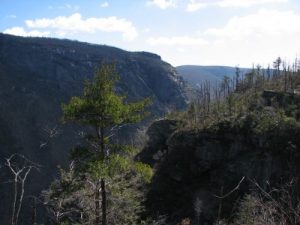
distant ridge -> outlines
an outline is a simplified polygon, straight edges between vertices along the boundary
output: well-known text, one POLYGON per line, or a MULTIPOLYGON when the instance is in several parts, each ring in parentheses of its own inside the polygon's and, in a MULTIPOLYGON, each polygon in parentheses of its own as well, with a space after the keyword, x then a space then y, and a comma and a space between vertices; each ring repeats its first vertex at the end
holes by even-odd
MULTIPOLYGON (((210 66, 188 65, 183 65, 181 66, 176 67, 176 69, 180 76, 191 85, 194 86, 201 83, 205 81, 209 81, 213 84, 214 84, 221 81, 225 75, 231 78, 235 76, 236 71, 236 67, 222 66, 210 66)), ((245 74, 245 73, 250 70, 246 68, 240 68, 240 70, 241 74, 245 74)))

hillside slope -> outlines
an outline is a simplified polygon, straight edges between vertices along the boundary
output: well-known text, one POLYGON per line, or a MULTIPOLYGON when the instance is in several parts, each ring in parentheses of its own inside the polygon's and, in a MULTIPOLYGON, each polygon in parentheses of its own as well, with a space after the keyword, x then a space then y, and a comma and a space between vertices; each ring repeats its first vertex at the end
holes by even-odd
POLYGON ((224 219, 229 224, 279 224, 279 217, 283 215, 281 223, 290 224, 299 224, 300 219, 298 211, 300 204, 299 198, 300 194, 299 184, 300 160, 300 69, 275 71, 267 76, 261 68, 254 70, 242 79, 238 80, 238 86, 234 85, 231 79, 228 83, 227 91, 221 86, 215 93, 222 93, 222 97, 217 97, 212 101, 205 101, 206 92, 202 91, 186 111, 171 115, 167 119, 155 121, 147 131, 149 138, 148 144, 138 156, 142 161, 149 164, 155 169, 155 173, 147 200, 148 211, 155 217, 160 214, 168 217, 170 224, 176 224, 188 217, 197 224, 215 224, 216 220, 224 219), (262 206, 272 211, 276 223, 266 222, 266 218, 271 218, 263 213, 262 206), (245 202, 245 197, 250 195, 266 205, 259 205, 253 202, 245 202), (251 210, 239 206, 243 204, 253 204, 251 210), (240 219, 245 222, 247 218, 251 218, 250 222, 240 223, 240 219))
MULTIPOLYGON (((150 109, 153 117, 164 114, 170 108, 184 109, 186 103, 181 88, 181 82, 172 66, 162 61, 158 55, 144 52, 128 52, 117 48, 65 40, 38 38, 24 38, 0 34, 0 164, 4 163, 5 158, 14 153, 20 153, 42 166, 40 172, 32 174, 28 183, 27 194, 37 194, 48 185, 51 180, 56 176, 58 165, 66 165, 68 161, 68 153, 70 149, 78 140, 80 129, 74 126, 61 124, 61 103, 69 100, 71 96, 78 95, 82 92, 84 80, 91 77, 100 62, 114 62, 120 75, 120 80, 117 91, 128 95, 128 100, 138 100, 151 96, 154 102, 150 109)), ((13 194, 8 191, 12 184, 0 183, 0 196, 1 202, 0 207, 1 221, 8 221, 8 216, 10 209, 11 199, 13 194)), ((6 171, 0 170, 1 179, 9 179, 2 174, 6 171)), ((24 209, 27 214, 29 209, 24 209)))
MULTIPOLYGON (((172 225, 187 217, 196 220, 196 204, 201 204, 201 224, 212 224, 219 216, 228 219, 233 217, 232 213, 236 208, 237 201, 243 197, 245 193, 251 193, 255 187, 253 181, 257 182, 263 188, 267 190, 277 187, 293 180, 299 181, 300 161, 300 127, 299 118, 300 96, 291 94, 273 93, 273 103, 269 104, 269 92, 264 92, 261 97, 257 98, 257 106, 236 117, 222 121, 202 130, 182 128, 180 121, 172 120, 159 120, 153 123, 148 129, 149 143, 139 156, 143 161, 150 164, 156 171, 147 200, 148 211, 154 216, 159 215, 167 215, 172 225), (222 199, 222 210, 220 215, 220 198, 216 197, 225 195, 231 193, 222 199), (238 188, 234 189, 238 184, 238 188)), ((296 190, 292 197, 297 199, 296 190)))

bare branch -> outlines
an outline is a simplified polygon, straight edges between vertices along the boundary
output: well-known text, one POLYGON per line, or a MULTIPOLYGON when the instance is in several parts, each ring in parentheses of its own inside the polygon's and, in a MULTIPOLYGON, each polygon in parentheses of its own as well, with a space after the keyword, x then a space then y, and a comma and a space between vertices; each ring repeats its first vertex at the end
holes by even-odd
POLYGON ((217 198, 223 199, 229 196, 234 192, 239 189, 240 186, 243 181, 244 181, 245 177, 246 176, 242 177, 243 178, 239 181, 238 185, 226 194, 222 196, 212 195, 217 198))
POLYGON ((25 183, 26 181, 28 176, 33 168, 37 170, 39 170, 40 165, 37 164, 33 162, 27 158, 23 155, 16 153, 10 156, 10 157, 6 159, 5 166, 9 169, 13 176, 14 190, 13 204, 12 213, 11 223, 12 225, 16 225, 18 224, 18 220, 22 205, 25 191, 25 183), (19 190, 18 184, 20 183, 21 185, 21 190, 19 194, 19 190), (20 166, 18 165, 21 164, 20 166))

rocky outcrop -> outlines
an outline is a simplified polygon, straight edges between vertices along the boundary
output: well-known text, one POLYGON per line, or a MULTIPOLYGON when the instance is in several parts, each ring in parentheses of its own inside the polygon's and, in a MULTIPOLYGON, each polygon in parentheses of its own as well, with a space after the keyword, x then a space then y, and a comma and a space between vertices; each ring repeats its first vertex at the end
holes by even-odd
POLYGON ((157 121, 157 122, 149 128, 155 127, 158 132, 147 132, 150 136, 149 140, 160 140, 155 147, 156 151, 152 148, 146 147, 142 153, 147 156, 144 161, 147 162, 151 154, 153 159, 152 164, 156 170, 148 197, 147 204, 149 211, 156 215, 168 215, 171 221, 176 222, 183 218, 188 217, 194 220, 196 217, 196 203, 202 205, 200 218, 203 223, 209 223, 218 217, 219 207, 221 206, 221 216, 225 216, 231 214, 237 200, 245 193, 249 192, 254 187, 253 180, 259 182, 262 187, 267 188, 269 184, 275 186, 282 182, 287 181, 293 177, 297 177, 300 170, 299 164, 300 160, 298 148, 298 153, 290 152, 286 149, 282 149, 282 153, 274 151, 266 146, 263 136, 246 135, 240 130, 232 128, 216 132, 211 130, 201 131, 183 131, 177 130, 170 134, 170 131, 173 126, 173 121, 157 121), (162 148, 169 152, 162 158, 155 158, 155 155, 161 151, 162 148), (221 200, 219 197, 227 194, 230 190, 234 190, 231 194, 221 200), (234 189, 241 182, 236 190, 234 189), (161 124, 162 129, 159 128, 161 124))
POLYGON ((177 128, 177 121, 175 120, 161 119, 152 123, 147 130, 146 134, 147 134, 149 138, 147 147, 145 148, 148 149, 143 151, 137 156, 137 160, 141 159, 146 163, 154 167, 157 163, 161 161, 166 157, 168 152, 168 148, 167 141, 169 137, 177 128))

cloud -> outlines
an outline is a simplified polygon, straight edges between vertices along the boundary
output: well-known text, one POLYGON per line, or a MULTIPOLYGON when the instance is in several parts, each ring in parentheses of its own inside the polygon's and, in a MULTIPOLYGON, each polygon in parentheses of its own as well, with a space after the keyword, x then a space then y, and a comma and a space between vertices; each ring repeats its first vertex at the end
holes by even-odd
POLYGON ((17 17, 17 16, 13 14, 9 14, 11 15, 6 16, 6 18, 11 19, 16 19, 17 17))
POLYGON ((284 11, 272 10, 260 9, 257 13, 245 16, 231 18, 224 27, 220 28, 210 28, 203 33, 211 37, 222 38, 233 40, 257 39, 261 37, 265 39, 270 38, 270 40, 276 38, 280 37, 284 37, 288 38, 288 36, 293 35, 300 34, 300 16, 291 11, 284 11))
POLYGON ((50 33, 49 31, 39 32, 41 31, 33 30, 29 31, 25 31, 23 27, 14 27, 7 29, 2 32, 4 33, 13 35, 22 36, 27 36, 40 37, 44 37, 49 35, 50 33))
POLYGON ((223 26, 215 27, 199 31, 196 36, 153 37, 148 39, 145 46, 146 50, 159 53, 163 59, 170 62, 174 65, 192 64, 205 65, 227 65, 234 66, 238 64, 244 67, 251 67, 253 63, 258 63, 266 66, 279 56, 288 60, 293 59, 300 50, 300 15, 292 11, 288 11, 265 9, 260 9, 253 13, 243 16, 236 16, 229 19, 223 26))
POLYGON ((285 3, 289 1, 287 0, 220 0, 222 1, 218 1, 215 5, 221 7, 249 7, 257 5, 269 4, 276 3, 285 3))
POLYGON ((153 46, 163 45, 164 46, 200 46, 208 44, 208 41, 205 40, 201 38, 196 37, 184 36, 176 36, 172 37, 151 37, 146 40, 147 43, 153 46))
MULTIPOLYGON (((210 48, 210 52, 218 52, 218 57, 222 57, 225 61, 229 55, 237 63, 243 64, 245 65, 248 60, 248 65, 252 63, 261 63, 266 65, 267 61, 272 59, 280 55, 284 57, 294 57, 299 50, 300 42, 300 16, 292 11, 281 11, 277 10, 260 9, 256 13, 244 16, 236 17, 231 18, 226 24, 225 26, 218 28, 211 28, 203 32, 203 38, 209 39, 211 41, 210 48)), ((207 48, 208 55, 211 54, 207 48)))
POLYGON ((103 9, 104 8, 109 7, 109 3, 106 1, 104 2, 100 5, 103 9))
POLYGON ((201 46, 210 44, 235 43, 245 44, 247 42, 255 44, 259 44, 263 43, 268 47, 270 42, 278 41, 278 45, 282 45, 287 44, 281 40, 288 39, 293 39, 293 41, 299 42, 300 30, 300 16, 291 11, 285 11, 261 9, 255 13, 249 15, 232 17, 223 27, 215 27, 207 29, 203 31, 199 31, 196 37, 186 35, 182 36, 158 37, 149 37, 146 41, 149 45, 156 46, 160 45, 171 46, 181 45, 182 46, 201 46))
POLYGON ((74 11, 77 11, 81 8, 77 5, 72 5, 67 3, 62 6, 59 6, 58 9, 66 9, 74 11))
POLYGON ((148 7, 149 6, 153 5, 159 7, 161 9, 173 8, 177 7, 176 1, 174 0, 151 0, 147 2, 148 7))
POLYGON ((60 16, 52 19, 44 18, 32 20, 26 20, 25 23, 28 29, 45 30, 50 31, 55 34, 61 36, 78 34, 83 33, 108 32, 117 32, 122 33, 123 40, 132 41, 138 36, 138 32, 131 22, 125 19, 116 17, 94 18, 94 17, 83 19, 80 13, 76 13, 68 17, 64 16, 60 16))
POLYGON ((205 8, 210 7, 235 8, 247 8, 255 6, 262 5, 280 3, 286 3, 289 1, 287 0, 219 0, 215 1, 211 0, 212 1, 194 0, 189 0, 188 5, 187 3, 186 11, 191 12, 192 12, 205 8))
POLYGON ((189 12, 193 12, 198 10, 201 9, 208 7, 210 5, 209 3, 199 2, 195 0, 190 0, 186 8, 187 11, 189 12))

